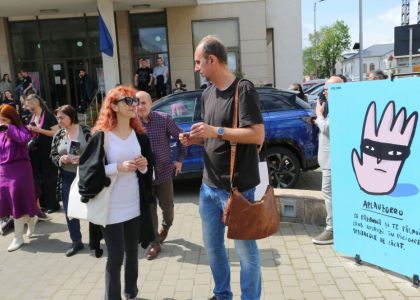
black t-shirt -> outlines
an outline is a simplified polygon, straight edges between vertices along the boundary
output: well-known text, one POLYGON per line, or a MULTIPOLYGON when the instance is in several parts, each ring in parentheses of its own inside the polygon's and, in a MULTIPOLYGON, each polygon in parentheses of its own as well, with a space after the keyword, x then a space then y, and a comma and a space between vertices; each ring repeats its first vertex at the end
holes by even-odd
MULTIPOLYGON (((39 134, 37 140, 38 146, 40 151, 42 152, 43 156, 49 157, 51 150, 52 137, 47 136, 42 134, 39 134)), ((51 130, 51 126, 52 127, 59 124, 58 123, 56 117, 51 113, 47 111, 46 111, 41 114, 41 117, 45 112, 43 123, 41 127, 43 129, 47 130, 51 130)))
POLYGON ((138 68, 136 72, 136 73, 138 76, 138 86, 141 87, 147 87, 149 82, 150 82, 151 76, 152 74, 153 76, 153 71, 151 68, 147 67, 145 68, 138 68))
MULTIPOLYGON (((228 190, 230 189, 230 182, 229 178, 230 170, 230 142, 216 138, 209 138, 204 140, 204 165, 203 182, 212 187, 221 188, 228 190)), ((223 91, 218 90, 214 84, 203 92, 201 100, 201 107, 203 121, 207 124, 218 127, 232 127, 232 122, 234 106, 234 99, 235 89, 239 80, 238 77, 230 87, 223 91)), ((260 181, 258 167, 258 152, 257 145, 253 144, 237 144, 236 159, 233 186, 238 188, 242 192, 258 185, 260 181)), ((263 124, 263 118, 260 109, 259 97, 252 83, 245 80, 240 83, 239 92, 238 127, 245 127, 257 124, 263 124)))
MULTIPOLYGON (((36 149, 30 152, 32 162, 32 166, 35 174, 48 174, 52 177, 57 176, 56 169, 50 158, 52 139, 54 138, 41 134, 37 136, 36 149)), ((56 117, 52 113, 45 111, 44 121, 41 127, 42 129, 49 130, 54 126, 58 124, 56 117)), ((40 115, 42 116, 44 112, 40 115)))
POLYGON ((30 84, 31 82, 32 84, 32 80, 30 76, 29 75, 25 77, 22 80, 22 85, 24 91, 30 84))

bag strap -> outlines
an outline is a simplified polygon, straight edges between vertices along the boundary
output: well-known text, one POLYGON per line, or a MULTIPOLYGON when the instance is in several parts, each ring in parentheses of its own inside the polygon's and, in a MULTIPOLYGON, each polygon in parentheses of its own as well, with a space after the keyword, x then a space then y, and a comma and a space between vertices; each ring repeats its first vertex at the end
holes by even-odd
POLYGON ((108 147, 109 141, 109 132, 107 131, 103 131, 104 135, 104 142, 103 146, 104 152, 104 164, 105 166, 108 162, 107 163, 106 152, 108 147))
MULTIPOLYGON (((239 86, 242 80, 240 79, 237 84, 235 91, 234 98, 234 108, 233 115, 232 128, 237 128, 238 124, 238 109, 239 103, 238 99, 239 95, 239 86)), ((231 146, 231 150, 230 171, 230 186, 232 189, 233 185, 233 181, 234 171, 236 156, 236 149, 237 143, 232 141, 230 142, 231 146)))
MULTIPOLYGON (((242 80, 243 79, 240 79, 237 84, 235 91, 234 100, 234 108, 233 117, 232 128, 236 128, 238 127, 238 123, 239 95, 239 86, 242 80)), ((234 170, 236 158, 236 151, 237 143, 232 141, 230 142, 231 146, 231 150, 230 171, 230 186, 231 190, 233 188, 233 184, 234 170)), ((260 157, 265 157, 265 161, 267 162, 267 158, 265 142, 263 144, 258 146, 258 149, 259 161, 261 161, 260 157)), ((271 181, 270 184, 271 186, 271 181)))

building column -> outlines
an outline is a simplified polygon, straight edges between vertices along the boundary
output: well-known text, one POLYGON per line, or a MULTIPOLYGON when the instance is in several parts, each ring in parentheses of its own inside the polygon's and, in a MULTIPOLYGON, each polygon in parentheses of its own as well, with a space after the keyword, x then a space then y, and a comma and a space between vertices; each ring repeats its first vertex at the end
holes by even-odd
POLYGON ((0 41, 4 41, 0 44, 0 74, 2 75, 6 73, 9 74, 10 78, 14 78, 14 74, 12 74, 11 69, 11 63, 12 55, 10 47, 10 43, 7 41, 10 41, 8 31, 8 18, 4 17, 0 17, 0 41))
POLYGON ((117 11, 116 14, 117 31, 118 35, 118 46, 120 66, 121 82, 123 84, 132 84, 134 79, 133 59, 133 55, 131 37, 130 32, 129 11, 117 11))
POLYGON ((97 0, 97 5, 100 13, 107 27, 113 42, 113 58, 107 55, 102 53, 103 68, 104 76, 105 86, 106 92, 115 87, 115 85, 120 83, 120 78, 118 52, 116 33, 115 19, 114 14, 114 8, 112 0, 97 0))

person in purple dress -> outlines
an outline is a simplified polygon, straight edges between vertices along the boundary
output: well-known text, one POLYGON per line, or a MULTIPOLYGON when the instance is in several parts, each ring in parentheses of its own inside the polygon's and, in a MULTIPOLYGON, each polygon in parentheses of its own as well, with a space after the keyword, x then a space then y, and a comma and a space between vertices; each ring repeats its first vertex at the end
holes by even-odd
POLYGON ((12 106, 6 104, 0 106, 0 218, 8 216, 12 216, 14 220, 14 227, 15 229, 14 238, 8 249, 9 252, 19 249, 24 243, 23 237, 24 225, 28 224, 27 236, 32 237, 37 219, 38 208, 36 203, 35 186, 27 145, 32 136, 28 129, 24 127, 17 112, 12 106))

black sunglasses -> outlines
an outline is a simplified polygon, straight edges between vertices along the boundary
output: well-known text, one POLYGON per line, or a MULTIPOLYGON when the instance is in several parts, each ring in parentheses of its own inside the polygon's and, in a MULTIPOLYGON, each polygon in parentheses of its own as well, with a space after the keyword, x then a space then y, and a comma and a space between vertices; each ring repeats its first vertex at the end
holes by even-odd
POLYGON ((138 99, 133 98, 129 97, 124 97, 124 98, 117 100, 116 103, 118 103, 122 101, 126 101, 124 102, 129 106, 137 106, 139 103, 138 99))

